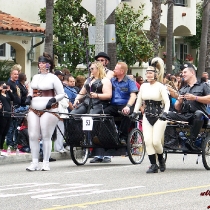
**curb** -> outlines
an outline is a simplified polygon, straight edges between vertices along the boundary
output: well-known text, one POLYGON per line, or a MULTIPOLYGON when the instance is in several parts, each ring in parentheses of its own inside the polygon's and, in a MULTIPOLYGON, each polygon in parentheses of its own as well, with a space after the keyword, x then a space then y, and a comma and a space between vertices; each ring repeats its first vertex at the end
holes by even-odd
MULTIPOLYGON (((9 164, 25 162, 31 162, 32 158, 32 157, 30 153, 26 153, 17 155, 16 154, 7 156, 0 156, 0 165, 9 164)), ((69 150, 67 153, 64 153, 62 154, 58 152, 53 152, 51 153, 51 157, 57 160, 60 160, 71 159, 69 150)))

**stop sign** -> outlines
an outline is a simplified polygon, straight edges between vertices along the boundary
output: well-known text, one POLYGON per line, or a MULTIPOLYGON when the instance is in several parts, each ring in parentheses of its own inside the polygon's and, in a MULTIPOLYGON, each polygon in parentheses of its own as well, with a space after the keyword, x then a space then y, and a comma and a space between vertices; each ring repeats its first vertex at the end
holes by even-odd
MULTIPOLYGON (((109 16, 121 2, 121 0, 105 0, 105 21, 109 16)), ((96 17, 96 1, 98 0, 82 0, 81 5, 82 6, 89 12, 94 16, 96 17)))

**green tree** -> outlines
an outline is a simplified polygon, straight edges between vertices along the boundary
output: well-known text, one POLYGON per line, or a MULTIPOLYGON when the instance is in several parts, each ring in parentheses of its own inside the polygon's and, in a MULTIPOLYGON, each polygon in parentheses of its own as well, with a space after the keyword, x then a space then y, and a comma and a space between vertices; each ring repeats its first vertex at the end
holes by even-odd
MULTIPOLYGON (((86 63, 86 58, 87 50, 93 52, 93 46, 88 46, 88 30, 87 26, 94 23, 94 17, 86 10, 80 6, 81 0, 69 0, 68 3, 64 0, 58 0, 54 2, 53 21, 53 30, 55 38, 54 41, 54 54, 58 56, 59 62, 61 65, 66 67, 70 70, 72 74, 76 74, 75 70, 77 65, 82 63, 86 63)), ((39 12, 39 16, 42 22, 46 22, 46 8, 44 8, 39 12)))
POLYGON ((14 64, 15 63, 12 63, 7 60, 2 60, 4 61, 0 61, 0 81, 7 81, 10 76, 10 72, 12 67, 14 64))
MULTIPOLYGON (((69 0, 67 4, 65 0, 57 0, 54 4, 54 18, 53 16, 54 36, 56 37, 54 40, 54 53, 58 56, 60 64, 70 69, 74 75, 76 67, 79 64, 88 62, 87 61, 87 52, 91 52, 88 56, 93 61, 94 51, 94 45, 88 45, 88 25, 94 25, 96 19, 80 5, 81 0, 69 0)), ((116 22, 117 56, 118 60, 122 60, 126 62, 129 66, 134 64, 138 61, 146 61, 153 55, 152 48, 153 48, 152 44, 148 39, 142 29, 144 23, 148 17, 142 17, 144 7, 142 4, 137 11, 134 8, 124 4, 121 9, 117 8, 115 16, 116 22)), ((42 22, 45 22, 46 18, 46 10, 45 8, 40 11, 39 15, 42 22)))
POLYGON ((143 17, 143 12, 144 6, 142 3, 137 10, 127 4, 123 4, 122 8, 117 8, 116 11, 116 24, 117 56, 118 60, 122 60, 124 61, 130 66, 136 63, 137 62, 148 61, 149 58, 153 57, 153 45, 143 30, 143 26, 144 22, 149 18, 147 16, 143 17))

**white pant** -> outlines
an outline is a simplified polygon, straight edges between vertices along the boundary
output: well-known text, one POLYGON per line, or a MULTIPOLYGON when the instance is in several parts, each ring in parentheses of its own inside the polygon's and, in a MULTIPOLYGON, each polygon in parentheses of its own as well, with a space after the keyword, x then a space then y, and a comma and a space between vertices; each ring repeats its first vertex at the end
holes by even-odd
MULTIPOLYGON (((39 143, 40 133, 42 138, 43 146, 43 160, 48 162, 51 154, 52 145, 51 138, 55 128, 59 120, 55 115, 45 112, 41 117, 37 116, 34 112, 30 111, 27 118, 28 122, 28 129, 30 146, 32 157, 32 161, 38 159, 39 157, 40 144, 39 143)), ((57 111, 57 109, 53 109, 52 111, 57 111)))
POLYGON ((157 154, 162 154, 163 152, 164 134, 167 122, 166 121, 162 121, 158 119, 154 125, 153 126, 150 124, 145 116, 143 116, 142 126, 143 128, 143 134, 146 147, 146 148, 148 155, 157 154))
POLYGON ((56 132, 57 136, 55 141, 54 144, 54 151, 60 152, 59 151, 63 149, 64 149, 63 144, 63 135, 61 134, 64 134, 64 125, 63 121, 59 120, 57 125, 56 128, 56 132), (59 126, 59 130, 58 128, 59 126))

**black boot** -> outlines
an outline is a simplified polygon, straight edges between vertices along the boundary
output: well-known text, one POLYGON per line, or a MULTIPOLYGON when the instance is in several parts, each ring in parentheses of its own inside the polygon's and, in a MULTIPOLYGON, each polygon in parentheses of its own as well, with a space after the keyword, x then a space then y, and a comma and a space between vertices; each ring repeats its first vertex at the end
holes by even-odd
POLYGON ((163 158, 160 162, 159 160, 159 168, 161 172, 164 172, 166 170, 166 166, 165 161, 163 158))
POLYGON ((164 172, 166 170, 166 166, 165 161, 163 157, 163 152, 162 154, 158 154, 159 168, 161 172, 164 172))
POLYGON ((147 173, 158 173, 158 168, 159 168, 157 164, 152 164, 146 172, 147 173))
POLYGON ((149 158, 151 165, 147 171, 145 172, 148 173, 158 173, 158 165, 156 163, 156 156, 154 153, 153 155, 149 155, 149 158))
POLYGON ((191 140, 192 139, 188 139, 187 141, 186 139, 185 145, 188 150, 193 151, 198 151, 202 149, 198 147, 195 145, 195 139, 191 140))

